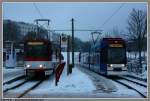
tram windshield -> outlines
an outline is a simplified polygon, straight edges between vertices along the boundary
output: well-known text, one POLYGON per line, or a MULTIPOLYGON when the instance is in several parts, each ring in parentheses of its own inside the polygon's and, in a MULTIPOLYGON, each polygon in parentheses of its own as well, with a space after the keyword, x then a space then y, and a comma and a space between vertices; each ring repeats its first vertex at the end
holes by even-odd
POLYGON ((108 51, 108 63, 113 64, 125 63, 126 56, 125 51, 125 49, 123 48, 109 48, 108 51))
POLYGON ((44 57, 48 56, 47 53, 48 55, 47 51, 48 52, 47 50, 47 46, 45 45, 28 45, 26 49, 26 56, 35 57, 44 57))

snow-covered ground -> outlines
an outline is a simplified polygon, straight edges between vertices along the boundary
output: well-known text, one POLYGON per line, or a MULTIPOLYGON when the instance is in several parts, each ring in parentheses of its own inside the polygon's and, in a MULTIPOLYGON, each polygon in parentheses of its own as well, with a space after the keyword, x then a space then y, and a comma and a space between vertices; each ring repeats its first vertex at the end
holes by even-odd
POLYGON ((6 84, 3 86, 3 90, 5 90, 15 86, 16 85, 17 85, 25 81, 25 79, 20 79, 22 80, 17 80, 17 81, 10 84, 6 84))
POLYGON ((116 96, 117 98, 121 97, 119 98, 140 98, 141 96, 135 91, 131 89, 129 89, 126 87, 120 84, 113 81, 112 81, 115 86, 116 86, 117 90, 117 92, 112 92, 112 95, 116 96))
MULTIPOLYGON (((60 78, 60 81, 58 82, 58 86, 55 86, 55 80, 48 80, 41 85, 40 86, 36 91, 32 91, 31 93, 56 93, 54 92, 59 93, 73 93, 88 92, 92 92, 90 91, 95 90, 95 88, 92 82, 87 75, 83 73, 79 70, 77 68, 73 68, 73 70, 72 74, 67 76, 67 67, 66 64, 62 74, 60 78)), ((63 54, 65 62, 67 59, 67 53, 65 52, 63 54)))
POLYGON ((147 72, 149 71, 145 71, 141 74, 139 74, 131 72, 130 71, 129 75, 139 78, 147 80, 147 72))
POLYGON ((121 77, 129 80, 134 81, 147 86, 147 82, 143 81, 133 78, 126 76, 119 76, 121 77))
POLYGON ((136 89, 146 96, 147 96, 147 88, 136 84, 135 83, 124 80, 118 80, 126 84, 131 86, 132 87, 136 89))
MULTIPOLYGON (((96 82, 96 84, 100 83, 101 85, 102 86, 107 88, 104 92, 103 89, 102 89, 98 91, 96 91, 97 93, 96 92, 96 97, 100 97, 99 98, 103 97, 110 98, 110 97, 115 98, 140 98, 141 96, 135 91, 131 89, 129 89, 126 87, 116 82, 106 78, 107 77, 104 77, 93 72, 91 72, 87 69, 84 69, 85 73, 86 73, 90 76, 91 80, 92 78, 96 78, 97 79, 92 81, 96 81, 98 80, 98 82, 96 82)), ((98 89, 102 88, 100 87, 96 88, 98 89)))
MULTIPOLYGON (((93 83, 92 84, 92 80, 84 73, 79 70, 77 69, 79 68, 73 68, 73 70, 72 74, 67 76, 67 68, 65 65, 65 67, 58 83, 58 86, 55 86, 55 79, 50 78, 42 83, 39 87, 29 93, 30 96, 30 94, 33 95, 43 95, 50 94, 65 93, 70 94, 75 93, 73 94, 86 93, 90 93, 94 90, 96 89, 93 83)), ((28 88, 26 87, 29 87, 30 83, 28 83, 16 89, 9 91, 9 93, 19 93, 24 90, 28 88)), ((67 53, 65 52, 63 54, 65 62, 67 59, 67 53)), ((7 73, 8 72, 13 73, 9 71, 3 71, 7 73)), ((13 70, 14 71, 17 69, 13 70)))
POLYGON ((84 74, 76 68, 74 68, 72 75, 67 76, 67 73, 65 72, 63 72, 62 76, 59 83, 58 82, 58 86, 55 86, 55 80, 48 80, 38 87, 39 88, 34 91, 33 91, 29 93, 36 94, 42 94, 40 93, 44 94, 57 93, 85 93, 93 91, 91 90, 95 90, 95 89, 94 85, 93 85, 91 80, 89 79, 87 75, 84 74))
MULTIPOLYGON (((45 98, 61 98, 59 97, 72 98, 76 97, 83 98, 140 98, 141 96, 136 92, 132 90, 127 88, 122 85, 108 79, 95 73, 91 72, 86 69, 82 69, 79 67, 75 66, 72 71, 72 74, 67 76, 67 67, 65 66, 57 86, 55 86, 55 80, 53 76, 47 79, 43 82, 38 87, 34 89, 24 96, 24 97, 45 98)), ((28 81, 30 82, 26 83, 18 88, 11 90, 8 92, 4 93, 4 97, 15 97, 17 96, 24 91, 29 88, 37 82, 38 81, 28 81)), ((7 79, 18 75, 23 74, 23 69, 4 69, 4 80, 9 80, 7 79)), ((16 83, 21 82, 21 80, 14 83, 12 83, 11 86, 10 85, 7 85, 7 87, 11 87, 12 86, 18 84, 16 83)), ((66 62, 67 58, 67 53, 65 52, 63 52, 64 59, 66 62)))
POLYGON ((148 63, 142 63, 142 73, 139 72, 139 64, 138 66, 139 63, 135 60, 131 60, 133 61, 128 62, 128 69, 129 75, 140 78, 145 79, 147 79, 147 71, 148 73, 147 69, 148 71, 147 66, 148 68, 147 64, 148 63))
POLYGON ((139 57, 138 52, 132 52, 128 53, 127 51, 128 62, 129 74, 132 76, 144 79, 147 79, 147 71, 148 73, 147 69, 148 71, 147 66, 148 68, 147 63, 147 50, 146 52, 142 51, 141 53, 142 59, 142 70, 141 68, 142 73, 140 73, 138 69, 139 69, 139 64, 138 60, 139 62, 139 57))

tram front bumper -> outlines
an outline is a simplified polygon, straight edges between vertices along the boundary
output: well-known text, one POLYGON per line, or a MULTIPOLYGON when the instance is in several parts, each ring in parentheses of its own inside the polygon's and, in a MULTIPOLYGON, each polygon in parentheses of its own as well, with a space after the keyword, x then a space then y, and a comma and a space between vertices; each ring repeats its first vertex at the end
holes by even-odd
POLYGON ((127 75, 128 74, 127 70, 117 71, 109 70, 108 72, 107 70, 107 75, 127 75))
POLYGON ((26 76, 33 76, 44 75, 44 76, 52 74, 54 72, 53 69, 49 68, 38 68, 34 69, 26 69, 26 76))

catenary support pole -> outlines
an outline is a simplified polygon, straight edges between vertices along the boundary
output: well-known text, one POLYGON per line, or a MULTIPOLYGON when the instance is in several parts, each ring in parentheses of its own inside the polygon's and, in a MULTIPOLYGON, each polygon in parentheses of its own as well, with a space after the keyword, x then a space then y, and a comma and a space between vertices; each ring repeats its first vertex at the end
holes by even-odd
POLYGON ((60 39, 59 52, 59 64, 61 64, 61 37, 60 35, 60 39))
POLYGON ((69 42, 69 35, 67 38, 67 75, 69 75, 69 69, 70 67, 69 68, 70 64, 70 49, 69 45, 70 47, 69 42))
POLYGON ((71 21, 72 23, 72 67, 74 67, 74 21, 73 17, 71 21))

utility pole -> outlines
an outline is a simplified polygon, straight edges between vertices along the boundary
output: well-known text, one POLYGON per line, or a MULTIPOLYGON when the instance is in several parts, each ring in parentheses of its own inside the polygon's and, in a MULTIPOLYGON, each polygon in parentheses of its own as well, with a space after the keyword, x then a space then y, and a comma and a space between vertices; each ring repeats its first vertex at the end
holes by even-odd
POLYGON ((74 19, 73 18, 71 19, 72 25, 72 67, 74 67, 74 19))
POLYGON ((61 64, 61 37, 60 35, 60 39, 59 50, 59 64, 61 64))
POLYGON ((69 45, 70 40, 70 36, 68 36, 67 39, 67 75, 68 75, 73 71, 71 70, 72 68, 70 65, 70 43, 69 45), (71 72, 70 73, 70 71, 71 71, 71 72))
POLYGON ((91 49, 89 47, 89 55, 88 59, 89 65, 89 70, 90 70, 91 58, 91 49))
POLYGON ((39 31, 38 22, 39 21, 35 20, 37 26, 35 27, 37 27, 35 39, 37 39, 39 31))

